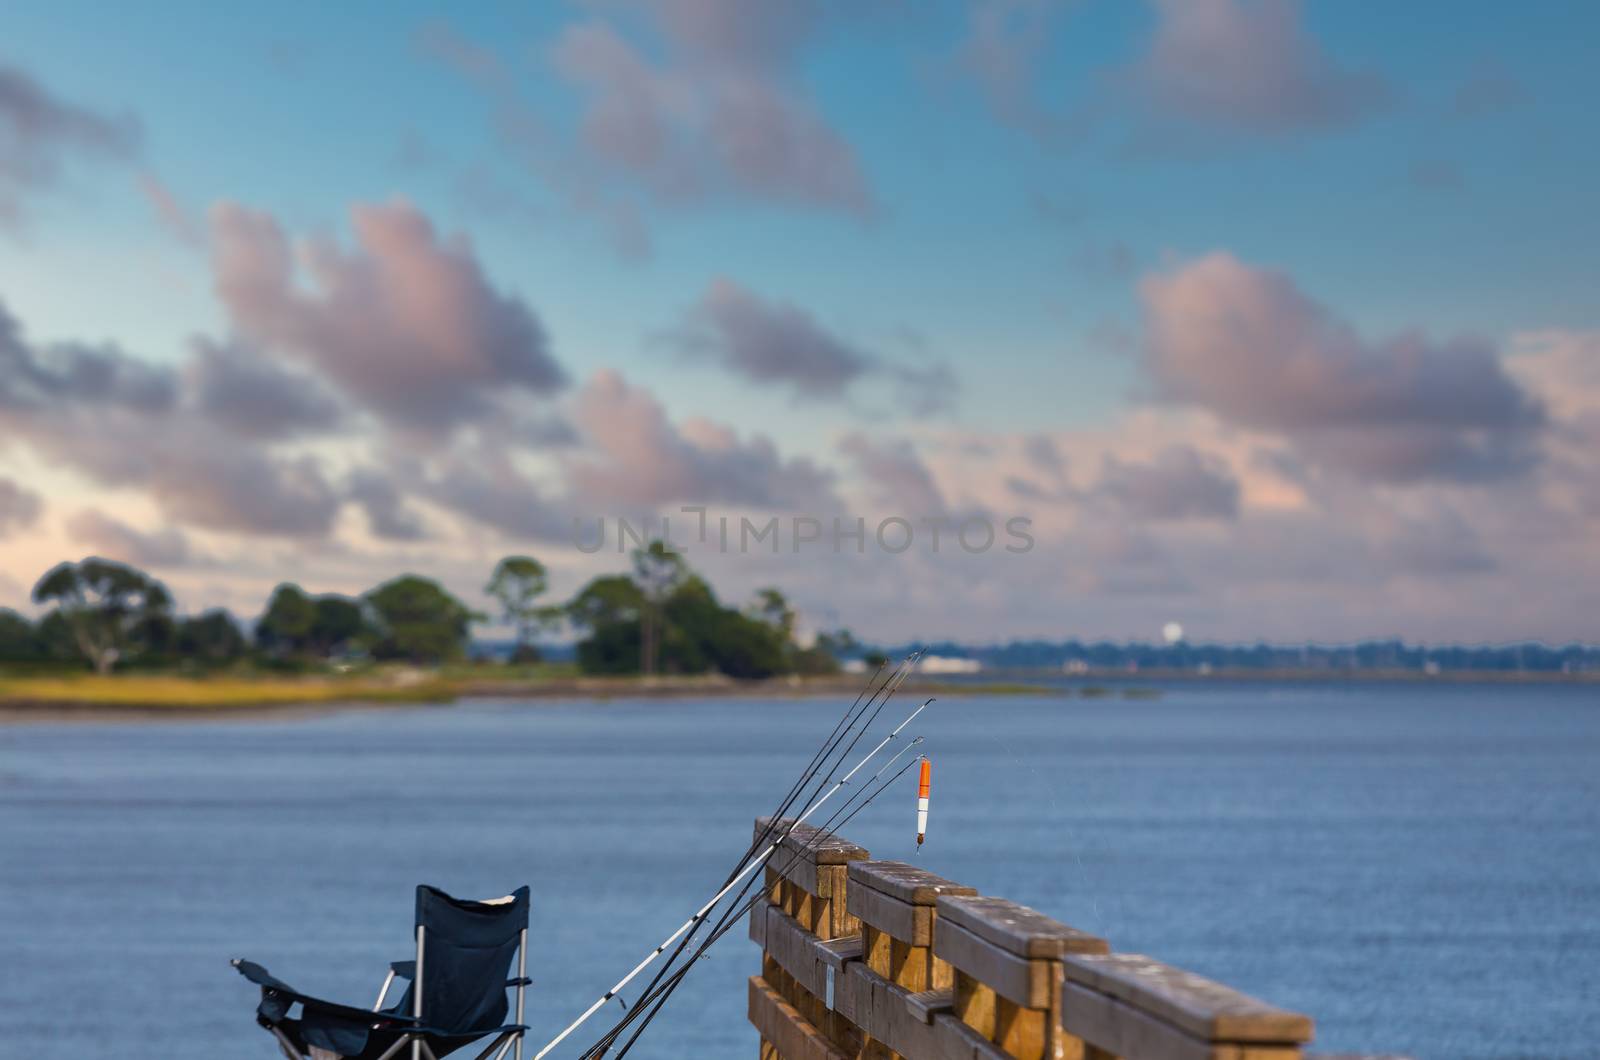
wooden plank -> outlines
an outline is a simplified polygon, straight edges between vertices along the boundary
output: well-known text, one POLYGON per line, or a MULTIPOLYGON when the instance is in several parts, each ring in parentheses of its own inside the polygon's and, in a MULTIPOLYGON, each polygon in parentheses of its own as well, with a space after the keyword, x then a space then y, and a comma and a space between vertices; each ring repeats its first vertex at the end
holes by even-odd
POLYGON ((1313 1021, 1307 1016, 1276 1007, 1224 985, 1138 954, 1118 954, 1095 956, 1066 956, 1063 963, 1066 979, 1119 999, 1208 1041, 1306 1043, 1313 1038, 1313 1021))
MULTIPOLYGON (((809 824, 800 823, 783 840, 783 847, 799 853, 814 864, 845 864, 851 861, 868 859, 870 855, 866 850, 836 835, 830 835, 809 824)), ((758 839, 762 836, 772 819, 768 817, 756 818, 753 836, 758 839)), ((780 818, 774 829, 776 834, 781 834, 792 827, 793 818, 780 818)))
POLYGON ((932 906, 940 895, 974 896, 978 894, 975 888, 958 884, 904 862, 888 860, 851 861, 848 870, 851 882, 888 895, 903 902, 919 906, 932 906))
POLYGON ((931 1024, 936 1013, 950 1010, 954 1004, 954 988, 940 989, 909 993, 905 999, 909 1012, 924 1023, 931 1024))
POLYGON ((749 980, 748 1018, 765 1040, 771 1043, 785 1060, 848 1060, 844 1053, 833 1046, 820 1031, 808 1022, 758 975, 749 980))
POLYGON ((1024 959, 954 924, 941 920, 935 933, 934 954, 959 971, 982 983, 1015 1003, 1032 1008, 1046 1008, 1050 1002, 1050 961, 1024 959))
POLYGON ((816 997, 825 998, 828 992, 828 967, 819 957, 819 942, 812 934, 790 917, 776 909, 770 909, 766 918, 766 953, 804 988, 816 997))
POLYGON ((953 923, 1019 957, 1032 958, 1055 958, 1067 953, 1105 954, 1110 950, 1105 940, 1071 927, 1015 902, 994 897, 945 895, 938 898, 936 904, 941 930, 946 922, 953 923))
POLYGON ((862 885, 852 877, 852 883, 847 892, 847 907, 849 912, 862 922, 899 940, 917 946, 929 946, 932 940, 933 909, 927 905, 915 905, 862 885))
POLYGON ((749 938, 759 946, 765 948, 765 933, 766 915, 771 906, 768 901, 758 900, 752 904, 748 917, 748 930, 749 938))
POLYGON ((1005 1052, 949 1013, 937 1013, 933 1024, 936 1050, 932 1055, 934 1060, 1012 1060, 1005 1052))
POLYGON ((937 1022, 942 1019, 960 1025, 951 1014, 936 1009, 928 1020, 913 999, 920 996, 886 980, 861 964, 852 964, 846 974, 847 989, 855 1000, 854 1016, 863 1033, 897 1056, 920 1060, 1009 1060, 1002 1050, 966 1029, 953 1032, 937 1022))
POLYGON ((1140 1060, 1302 1060, 1299 1045, 1292 1043, 1233 1042, 1208 1041, 1109 995, 1069 982, 1063 986, 1062 1025, 1067 1033, 1118 1057, 1136 1057, 1140 1060))
POLYGON ((819 959, 836 971, 841 971, 846 962, 862 960, 862 939, 860 935, 853 935, 848 937, 819 942, 817 946, 819 959))

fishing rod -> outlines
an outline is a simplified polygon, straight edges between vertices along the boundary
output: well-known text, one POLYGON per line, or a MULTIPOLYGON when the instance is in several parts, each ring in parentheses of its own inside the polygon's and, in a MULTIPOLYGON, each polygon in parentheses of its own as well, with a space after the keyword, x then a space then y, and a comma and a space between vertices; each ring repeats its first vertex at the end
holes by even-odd
MULTIPOLYGON (((769 838, 795 801, 844 739, 844 735, 854 730, 860 719, 876 700, 879 704, 866 726, 874 721, 882 707, 895 693, 922 653, 922 649, 913 649, 876 689, 872 687, 888 661, 881 662, 809 762, 776 808, 766 819, 767 823, 755 836, 723 881, 724 885, 733 881, 739 869, 769 838), (872 693, 863 707, 861 700, 870 689, 872 693)), ((666 961, 646 986, 642 994, 650 994, 693 941, 702 924, 698 924, 684 935, 666 961)), ((836 763, 818 790, 830 780, 837 767, 836 763)), ((619 996, 618 1000, 626 1012, 627 1006, 619 996)))
MULTIPOLYGON (((618 1060, 626 1055, 689 972, 711 947, 765 896, 759 892, 744 901, 743 892, 725 912, 706 940, 697 949, 691 959, 673 971, 659 989, 639 998, 628 1016, 583 1055, 581 1060, 594 1060, 605 1055, 626 1026, 643 1012, 645 1018, 616 1055, 618 1060)), ((833 835, 886 789, 918 763, 927 761, 926 755, 919 755, 872 791, 871 785, 893 762, 887 763, 819 828, 816 836, 805 844, 810 849, 833 835), (858 805, 852 806, 864 793, 866 797, 858 805)), ((800 851, 791 850, 789 866, 800 857, 800 851)), ((745 892, 753 884, 753 880, 745 884, 745 892)), ((913 745, 921 742, 920 736, 913 745)))
POLYGON ((587 1008, 584 1012, 534 1055, 533 1060, 540 1060, 587 1020, 684 934, 697 926, 715 905, 723 899, 739 882, 759 868, 794 830, 842 788, 863 768, 897 737, 902 730, 934 701, 931 697, 909 714, 900 724, 824 794, 809 805, 778 839, 768 844, 762 852, 750 861, 720 890, 690 918, 644 958, 620 980, 587 1008))
MULTIPOLYGON (((662 999, 655 1002, 654 1009, 658 1010, 664 1002, 666 996, 670 994, 680 979, 681 975, 685 973, 688 967, 692 967, 693 963, 703 955, 711 940, 707 940, 695 953, 684 967, 674 972, 672 965, 680 957, 690 940, 689 936, 684 938, 662 969, 658 971, 634 1005, 625 1017, 620 1021, 590 1049, 582 1055, 587 1060, 604 1054, 619 1035, 633 1019, 637 1018, 643 1010, 640 1005, 647 1005, 656 998, 662 999), (673 977, 669 983, 662 984, 663 977, 668 977, 670 973, 673 977), (660 983, 660 990, 656 989, 660 983)), ((912 748, 908 747, 895 755, 871 777, 861 789, 850 797, 824 824, 811 839, 806 842, 806 846, 812 846, 824 840, 840 816, 848 811, 850 817, 877 795, 876 791, 869 794, 872 783, 878 779, 891 765, 912 748), (853 809, 852 804, 865 795, 867 799, 853 809)), ((732 904, 725 909, 717 923, 720 929, 730 918, 737 919, 749 908, 748 904, 742 908, 738 906, 738 902, 756 881, 754 877, 750 877, 746 881, 732 904)), ((915 659, 921 655, 920 650, 912 653, 902 665, 903 667, 913 664, 915 659)), ((907 718, 907 721, 897 728, 895 733, 891 734, 890 739, 894 738, 897 733, 911 720, 907 718)), ((930 699, 913 713, 913 717, 933 701, 930 699)), ((857 770, 853 770, 840 784, 847 783, 857 770)), ((867 727, 869 727, 879 711, 874 711, 872 718, 868 718, 867 727)), ((913 743, 913 747, 922 742, 922 738, 918 737, 913 743)), ((630 1038, 629 1045, 639 1037, 637 1033, 630 1038)), ((791 860, 799 856, 797 852, 791 852, 790 856, 791 860)), ((884 744, 880 744, 881 745, 873 751, 874 755, 884 744)), ((850 725, 852 729, 855 723, 853 720, 850 725)), ((858 733, 856 739, 858 740, 861 733, 858 733)), ((921 760, 925 760, 925 756, 921 756, 921 760)), ((850 747, 855 745, 853 740, 850 747)), ((795 822, 796 827, 800 822, 795 822)), ((865 713, 864 707, 861 713, 865 713)), ((860 714, 856 714, 859 720, 860 714)), ((881 703, 878 709, 881 710, 881 703)), ((794 830, 792 826, 790 831, 794 830)), ((627 1047, 625 1045, 624 1053, 627 1047)), ((849 747, 846 751, 848 754, 849 747)))

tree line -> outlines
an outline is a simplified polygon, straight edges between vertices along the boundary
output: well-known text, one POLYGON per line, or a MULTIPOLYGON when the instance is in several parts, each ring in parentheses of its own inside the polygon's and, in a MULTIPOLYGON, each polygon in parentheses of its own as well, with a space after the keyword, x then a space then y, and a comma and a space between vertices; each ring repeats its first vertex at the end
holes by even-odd
POLYGON ((85 666, 103 674, 125 669, 218 668, 247 663, 292 669, 371 660, 436 665, 466 658, 474 625, 495 620, 515 630, 511 663, 538 662, 537 636, 560 633, 577 635, 576 658, 581 671, 600 674, 721 673, 737 678, 761 678, 790 673, 829 673, 860 647, 846 630, 824 634, 804 648, 795 639, 795 613, 779 589, 765 588, 743 609, 722 604, 707 581, 659 541, 633 552, 631 570, 594 578, 565 603, 547 602, 548 578, 545 566, 530 556, 507 556, 496 565, 483 591, 496 605, 492 615, 476 611, 431 579, 406 573, 357 596, 309 592, 287 581, 274 588, 259 618, 248 627, 222 607, 180 616, 164 584, 130 565, 94 557, 59 564, 39 578, 31 597, 43 610, 36 622, 13 610, 0 609, 0 663, 85 666))

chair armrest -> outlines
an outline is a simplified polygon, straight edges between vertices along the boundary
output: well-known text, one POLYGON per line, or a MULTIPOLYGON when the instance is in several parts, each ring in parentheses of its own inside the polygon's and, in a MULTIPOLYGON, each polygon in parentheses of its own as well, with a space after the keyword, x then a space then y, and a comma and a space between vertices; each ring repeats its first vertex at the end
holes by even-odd
POLYGON ((508 987, 522 986, 524 987, 531 986, 533 982, 532 978, 523 977, 519 978, 512 978, 507 980, 505 985, 508 987))

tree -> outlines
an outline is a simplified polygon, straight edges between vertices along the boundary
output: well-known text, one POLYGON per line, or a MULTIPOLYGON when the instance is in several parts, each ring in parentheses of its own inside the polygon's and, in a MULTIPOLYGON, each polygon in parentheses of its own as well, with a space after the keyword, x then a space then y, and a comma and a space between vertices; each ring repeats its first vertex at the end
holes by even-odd
POLYGON ((324 594, 313 600, 313 617, 308 637, 310 649, 325 658, 346 651, 358 644, 369 631, 365 611, 359 601, 337 594, 324 594))
POLYGON ((513 662, 531 662, 539 660, 537 650, 532 643, 533 634, 552 620, 554 610, 538 605, 534 601, 547 590, 548 584, 546 568, 536 559, 526 556, 507 556, 500 561, 484 591, 499 602, 503 621, 516 629, 516 648, 512 657, 513 662))
POLYGON ((266 611, 256 625, 255 636, 257 644, 261 649, 277 655, 296 654, 304 651, 309 643, 316 616, 316 603, 297 584, 283 583, 276 588, 269 600, 266 611))
POLYGON ((364 598, 372 608, 377 627, 372 652, 377 658, 402 658, 418 664, 437 663, 458 657, 464 652, 470 623, 479 617, 435 582, 415 575, 403 575, 368 592, 364 598))
POLYGON ((757 590, 755 602, 752 609, 755 617, 781 631, 786 639, 793 636, 796 615, 781 591, 773 587, 757 590))
POLYGON ((680 554, 669 550, 663 540, 655 539, 642 549, 635 549, 632 554, 634 577, 645 602, 641 612, 641 672, 647 676, 655 674, 659 664, 662 636, 662 605, 667 596, 681 584, 687 573, 686 566, 680 554))
POLYGON ((11 609, 0 609, 0 662, 22 662, 35 660, 41 656, 41 648, 35 628, 28 619, 11 609))
POLYGON ((212 663, 226 663, 240 658, 245 652, 247 645, 239 626, 226 610, 219 608, 206 611, 197 616, 184 618, 178 624, 176 636, 177 649, 186 658, 212 663))
POLYGON ((172 600, 164 586, 144 573, 126 565, 89 556, 79 563, 63 562, 45 574, 34 587, 32 598, 37 604, 55 602, 57 611, 66 620, 78 649, 99 674, 109 673, 128 648, 131 636, 140 625, 169 614, 172 600))

